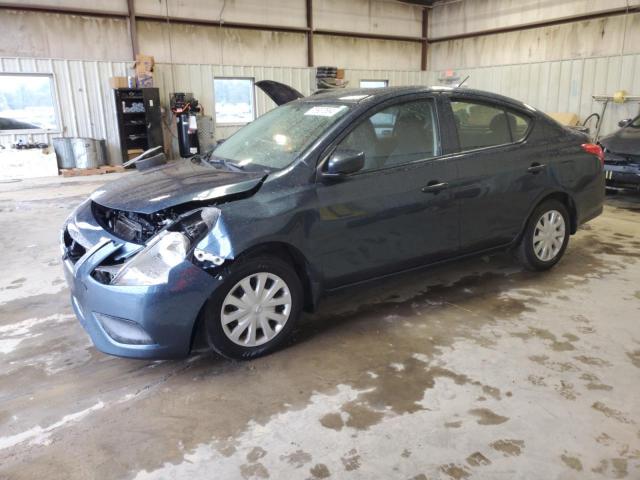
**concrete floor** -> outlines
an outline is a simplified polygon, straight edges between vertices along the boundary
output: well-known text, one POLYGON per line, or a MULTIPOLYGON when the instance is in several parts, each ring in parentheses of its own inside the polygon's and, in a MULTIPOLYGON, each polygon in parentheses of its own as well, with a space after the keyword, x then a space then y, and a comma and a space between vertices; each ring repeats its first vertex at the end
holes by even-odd
POLYGON ((549 274, 525 273, 506 255, 470 260, 346 292, 325 302, 317 315, 305 317, 291 348, 249 363, 232 363, 203 353, 183 361, 146 362, 113 358, 96 351, 71 313, 59 258, 57 229, 74 204, 115 175, 63 181, 59 179, 0 184, 0 243, 4 251, 0 291, 0 478, 122 478, 303 479, 314 478, 515 479, 640 478, 640 196, 610 196, 604 214, 573 236, 565 259, 549 274))

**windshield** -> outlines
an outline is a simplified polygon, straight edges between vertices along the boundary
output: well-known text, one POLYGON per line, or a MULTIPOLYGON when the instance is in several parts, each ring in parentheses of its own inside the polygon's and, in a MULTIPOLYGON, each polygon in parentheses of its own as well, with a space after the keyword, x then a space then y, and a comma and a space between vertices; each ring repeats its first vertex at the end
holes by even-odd
POLYGON ((334 123, 349 110, 349 106, 338 104, 326 104, 295 102, 278 107, 245 126, 215 149, 214 153, 215 157, 231 161, 240 166, 255 165, 275 169, 281 169, 286 167, 330 126, 334 123))

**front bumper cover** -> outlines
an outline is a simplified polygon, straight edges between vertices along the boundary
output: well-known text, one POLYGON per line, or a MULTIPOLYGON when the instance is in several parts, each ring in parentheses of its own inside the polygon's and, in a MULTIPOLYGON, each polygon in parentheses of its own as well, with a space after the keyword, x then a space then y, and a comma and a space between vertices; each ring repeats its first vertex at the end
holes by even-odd
POLYGON ((80 207, 70 220, 66 227, 75 240, 81 240, 87 252, 74 263, 69 257, 64 259, 64 274, 70 290, 72 305, 76 315, 98 349, 112 355, 135 358, 169 358, 184 357, 189 353, 194 326, 200 310, 210 295, 222 281, 220 276, 213 276, 186 260, 177 265, 171 270, 167 284, 148 286, 117 286, 100 283, 91 276, 93 270, 118 249, 130 247, 100 228, 87 214, 86 209, 80 207), (122 338, 110 336, 107 330, 99 320, 101 315, 119 318, 132 323, 148 335, 153 343, 123 343, 122 338))

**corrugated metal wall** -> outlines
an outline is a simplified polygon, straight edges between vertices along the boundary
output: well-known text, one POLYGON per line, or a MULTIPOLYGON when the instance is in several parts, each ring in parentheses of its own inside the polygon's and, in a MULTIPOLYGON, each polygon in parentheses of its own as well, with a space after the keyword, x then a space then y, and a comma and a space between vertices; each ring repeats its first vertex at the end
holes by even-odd
MULTIPOLYGON (((61 125, 60 132, 32 135, 33 141, 51 143, 52 138, 61 136, 72 137, 87 137, 107 140, 110 163, 117 164, 121 162, 118 144, 118 135, 114 102, 108 79, 112 76, 125 76, 130 73, 131 64, 124 62, 105 62, 15 58, 0 58, 0 72, 11 73, 53 73, 56 99, 61 125)), ((307 95, 313 91, 315 69, 287 67, 237 66, 226 66, 202 64, 155 64, 155 84, 160 90, 160 96, 163 107, 168 108, 169 94, 174 91, 192 92, 201 103, 206 115, 212 115, 214 108, 213 78, 217 76, 232 77, 248 77, 256 80, 271 79, 290 85, 307 95)), ((426 72, 410 71, 350 70, 346 72, 351 86, 358 86, 360 79, 386 79, 392 85, 425 84, 427 77, 426 72)), ((256 114, 261 115, 276 105, 259 90, 256 94, 256 114)), ((0 134, 0 144, 7 146, 20 140, 28 141, 29 135, 0 134)), ((239 126, 220 126, 216 131, 216 138, 226 138, 237 130, 239 126)), ((175 127, 171 127, 173 152, 177 152, 175 127)))
MULTIPOLYGON (((61 136, 72 137, 87 137, 101 139, 108 139, 109 159, 119 159, 118 136, 113 95, 108 82, 108 77, 126 75, 128 64, 124 62, 105 62, 18 58, 0 58, 0 73, 53 73, 57 109, 61 127, 59 132, 47 134, 32 134, 33 141, 51 143, 52 138, 61 136)), ((0 145, 10 145, 21 140, 28 142, 28 135, 0 134, 0 145)))
MULTIPOLYGON (((590 114, 594 112, 600 113, 603 105, 592 100, 592 95, 610 95, 619 90, 626 90, 629 95, 640 95, 640 54, 622 56, 593 58, 465 69, 455 70, 461 77, 471 76, 464 85, 471 87, 498 93, 518 99, 546 112, 575 112, 583 120, 590 114)), ((638 102, 630 102, 623 104, 609 104, 603 122, 601 133, 606 134, 615 131, 619 120, 637 115, 639 111, 638 102)), ((439 84, 439 72, 430 72, 429 84, 439 84)))
MULTIPOLYGON (((581 119, 593 112, 600 112, 602 106, 592 101, 592 94, 610 94, 623 88, 633 95, 640 95, 640 55, 631 55, 465 69, 457 71, 462 77, 470 75, 467 85, 517 98, 544 111, 568 111, 578 113, 581 119)), ((60 132, 43 135, 33 135, 33 141, 49 142, 56 136, 107 138, 111 163, 120 163, 114 101, 108 81, 109 77, 128 75, 130 64, 123 62, 105 62, 15 58, 0 58, 0 72, 53 73, 56 97, 61 124, 60 132)), ((291 85, 306 95, 312 92, 314 79, 314 68, 277 67, 157 64, 156 69, 156 84, 160 89, 162 105, 167 108, 169 93, 176 90, 191 92, 202 102, 206 114, 210 115, 214 112, 213 94, 213 80, 214 76, 250 77, 256 80, 271 79, 291 85)), ((360 79, 384 79, 389 81, 389 85, 438 84, 439 72, 364 70, 346 70, 346 76, 351 86, 358 87, 360 79)), ((638 111, 638 103, 628 103, 623 105, 610 105, 604 120, 603 133, 615 131, 618 120, 634 116, 638 111)), ((261 91, 256 96, 256 112, 259 116, 275 106, 261 91)), ((27 142, 27 135, 0 134, 0 144, 8 145, 22 139, 27 142)), ((239 127, 221 126, 216 132, 216 138, 226 138, 239 127)))

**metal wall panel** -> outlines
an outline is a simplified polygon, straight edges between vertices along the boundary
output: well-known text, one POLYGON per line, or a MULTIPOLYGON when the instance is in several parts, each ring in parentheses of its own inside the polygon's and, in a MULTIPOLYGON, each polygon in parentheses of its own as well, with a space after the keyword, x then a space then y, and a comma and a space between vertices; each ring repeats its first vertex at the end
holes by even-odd
POLYGON ((53 73, 55 102, 60 123, 60 131, 43 134, 0 134, 0 145, 8 146, 21 140, 27 142, 31 139, 35 142, 51 143, 53 138, 62 136, 69 137, 87 137, 107 140, 109 159, 112 164, 121 164, 118 143, 118 135, 113 96, 108 80, 112 76, 123 76, 127 74, 128 64, 124 62, 104 62, 19 58, 0 58, 0 72, 9 73, 53 73))
MULTIPOLYGON (((583 119, 592 112, 600 112, 601 105, 591 100, 593 94, 610 94, 624 88, 629 94, 640 95, 640 55, 631 55, 465 69, 459 70, 460 76, 470 75, 467 86, 496 92, 517 98, 545 111, 574 111, 583 119)), ((129 72, 130 62, 105 62, 20 58, 0 58, 0 72, 53 73, 56 99, 61 126, 60 132, 32 135, 33 141, 51 142, 52 138, 60 136, 107 139, 111 164, 120 164, 117 127, 113 97, 108 81, 110 76, 126 76, 129 72)), ((255 80, 272 79, 292 86, 305 94, 310 94, 314 88, 314 69, 289 67, 226 66, 203 64, 156 64, 155 81, 160 90, 162 106, 167 110, 170 93, 176 91, 192 92, 202 103, 206 115, 213 115, 214 109, 213 79, 217 76, 249 77, 255 80)), ((439 72, 368 70, 348 70, 345 75, 351 87, 358 87, 360 79, 386 79, 391 86, 410 85, 438 85, 439 72)), ((605 116, 602 133, 613 132, 617 127, 617 121, 638 114, 637 102, 621 105, 611 104, 605 116)), ((256 95, 256 114, 261 115, 275 106, 260 90, 256 95)), ((0 144, 9 145, 19 140, 28 141, 28 135, 0 134, 0 144)), ((237 130, 239 126, 217 126, 216 138, 226 138, 237 130)), ((171 138, 175 147, 175 127, 171 126, 171 138)))
MULTIPOLYGON (((465 85, 469 87, 485 90, 513 97, 545 112, 572 112, 578 114, 582 122, 592 112, 600 113, 603 105, 592 100, 592 95, 610 95, 619 90, 626 90, 629 95, 640 95, 640 54, 593 58, 474 68, 456 70, 461 78, 470 76, 465 85)), ((639 111, 638 102, 628 102, 624 104, 609 104, 603 122, 601 134, 611 133, 618 128, 617 123, 620 119, 634 117, 639 111)), ((442 72, 429 72, 427 83, 438 84, 442 72)))

